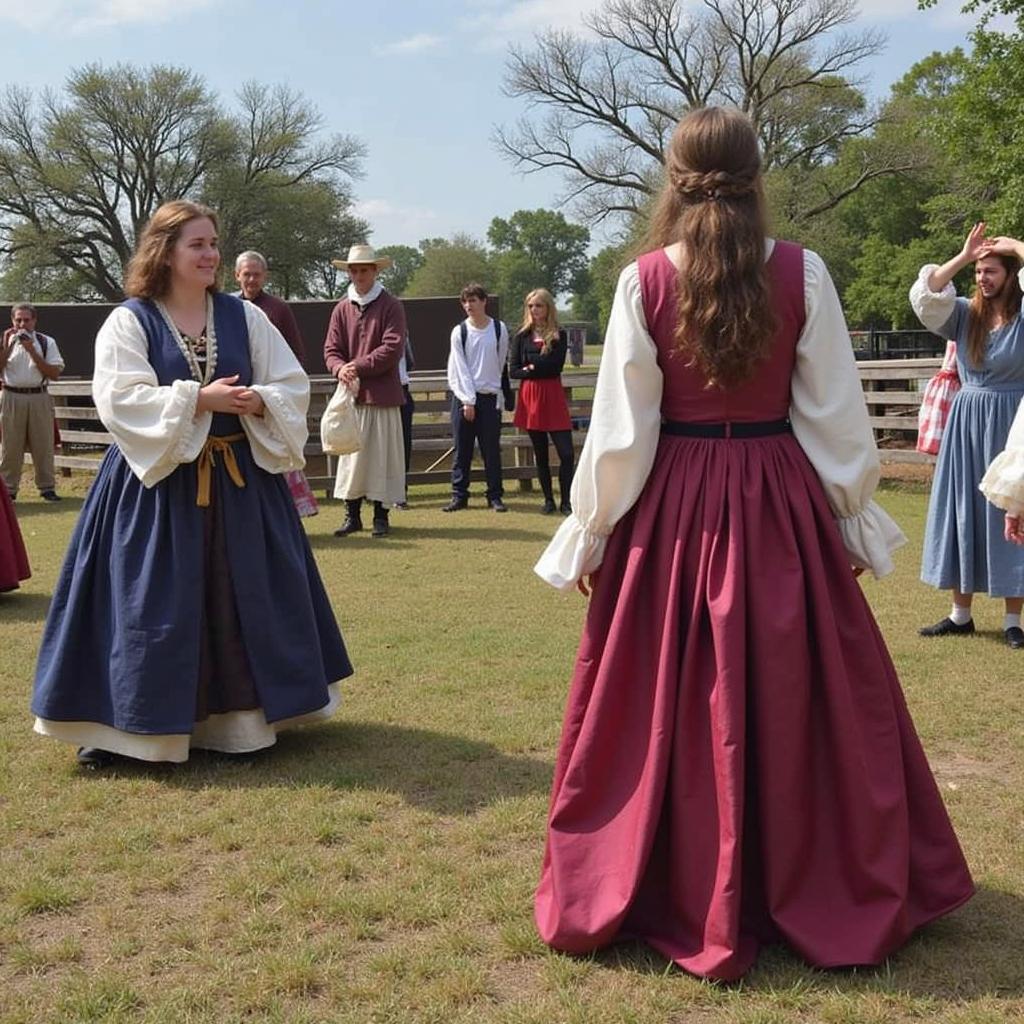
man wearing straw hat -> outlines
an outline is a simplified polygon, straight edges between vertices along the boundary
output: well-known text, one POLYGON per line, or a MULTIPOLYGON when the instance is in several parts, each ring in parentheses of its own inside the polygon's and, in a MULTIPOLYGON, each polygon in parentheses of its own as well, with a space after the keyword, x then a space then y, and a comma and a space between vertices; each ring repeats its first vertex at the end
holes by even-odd
POLYGON ((347 259, 331 261, 334 266, 349 273, 347 294, 332 311, 324 348, 325 366, 340 382, 357 389, 356 408, 363 445, 357 453, 339 457, 334 496, 346 500, 347 514, 335 536, 345 536, 363 529, 361 510, 364 498, 374 502, 372 537, 383 537, 389 533, 388 509, 405 498, 405 464, 400 410, 405 401, 398 370, 406 335, 406 320, 402 304, 376 280, 379 271, 391 266, 390 258, 377 257, 372 247, 365 243, 350 247, 347 259))

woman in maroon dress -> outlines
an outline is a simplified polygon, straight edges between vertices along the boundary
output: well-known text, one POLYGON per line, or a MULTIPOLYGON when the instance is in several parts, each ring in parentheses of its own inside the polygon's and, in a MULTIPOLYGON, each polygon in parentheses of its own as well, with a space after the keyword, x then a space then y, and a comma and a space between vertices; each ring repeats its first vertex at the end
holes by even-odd
POLYGON ((0 481, 0 592, 17 589, 20 581, 30 578, 30 569, 20 530, 13 506, 6 487, 0 481))
POLYGON ((585 952, 621 938, 640 938, 695 975, 730 980, 749 970, 763 941, 784 940, 810 963, 823 967, 879 963, 923 925, 968 900, 973 884, 912 724, 891 660, 855 576, 863 567, 883 576, 904 536, 871 498, 880 470, 839 300, 821 258, 793 244, 766 239, 758 146, 752 123, 738 111, 710 108, 688 113, 674 136, 645 254, 623 271, 610 317, 589 430, 572 493, 573 510, 536 566, 541 577, 566 590, 589 578, 592 597, 574 674, 557 761, 535 917, 543 940, 564 951, 585 952))
POLYGON ((511 342, 509 352, 509 376, 522 381, 513 424, 528 432, 533 445, 538 476, 544 498, 543 513, 549 514, 555 511, 548 447, 549 434, 559 456, 560 511, 567 515, 571 512, 570 489, 574 473, 574 456, 570 413, 560 377, 567 353, 567 334, 559 328, 553 297, 546 289, 539 288, 530 292, 525 299, 523 325, 511 342))

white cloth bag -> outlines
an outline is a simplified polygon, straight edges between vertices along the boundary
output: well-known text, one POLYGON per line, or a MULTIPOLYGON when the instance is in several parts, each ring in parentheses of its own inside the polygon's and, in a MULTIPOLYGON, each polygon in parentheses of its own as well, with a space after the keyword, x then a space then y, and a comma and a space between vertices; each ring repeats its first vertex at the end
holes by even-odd
POLYGON ((338 455, 346 455, 359 451, 362 446, 361 434, 355 410, 356 392, 340 381, 322 417, 320 430, 322 450, 325 454, 338 455))

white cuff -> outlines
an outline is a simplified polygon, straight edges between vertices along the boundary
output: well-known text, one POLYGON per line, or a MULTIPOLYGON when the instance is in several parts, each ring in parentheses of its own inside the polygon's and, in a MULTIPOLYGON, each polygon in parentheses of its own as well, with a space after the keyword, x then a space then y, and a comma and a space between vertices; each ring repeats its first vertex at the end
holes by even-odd
POLYGON ((1020 515, 1024 505, 1024 448, 1008 449, 996 456, 985 473, 979 487, 989 502, 1012 515, 1020 515))
POLYGON ((892 553, 908 542, 907 538, 892 518, 875 501, 871 501, 856 515, 839 518, 837 522, 844 545, 854 565, 871 570, 875 578, 881 578, 893 571, 892 553))
POLYGON ((195 381, 177 380, 171 385, 172 403, 167 412, 167 419, 179 422, 179 435, 170 452, 171 466, 158 469, 158 478, 147 482, 148 472, 142 479, 144 486, 152 486, 180 464, 192 462, 197 458, 209 432, 212 415, 209 411, 198 413, 197 408, 200 385, 195 381))
POLYGON ((562 524, 534 567, 534 572, 546 582, 562 591, 570 591, 583 576, 596 570, 603 560, 608 534, 600 534, 586 529, 574 515, 570 515, 562 524))

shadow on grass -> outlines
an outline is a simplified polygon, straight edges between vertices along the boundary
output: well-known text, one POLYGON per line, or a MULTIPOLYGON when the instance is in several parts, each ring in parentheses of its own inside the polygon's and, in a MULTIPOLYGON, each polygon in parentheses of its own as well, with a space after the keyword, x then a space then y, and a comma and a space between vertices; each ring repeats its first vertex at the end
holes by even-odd
POLYGON ((37 622, 41 626, 46 614, 52 597, 51 593, 34 593, 15 590, 0 594, 0 624, 7 622, 37 622))
MULTIPOLYGON (((281 733, 274 748, 249 756, 237 758, 194 750, 188 763, 170 770, 156 769, 169 786, 198 790, 213 788, 277 788, 328 787, 340 790, 381 789, 400 794, 409 805, 444 814, 470 814, 499 800, 548 792, 551 784, 552 765, 532 758, 504 754, 494 746, 457 735, 379 723, 334 721, 328 725, 281 733)), ((146 775, 154 770, 144 765, 118 766, 117 773, 146 775)))
MULTIPOLYGON (((775 995, 820 996, 875 994, 933 1000, 957 1004, 981 998, 1015 1000, 1024 995, 1024 958, 1020 957, 1021 938, 1024 934, 1024 900, 1018 895, 981 886, 968 904, 915 933, 903 947, 880 966, 823 970, 808 965, 784 943, 764 946, 755 967, 743 980, 730 985, 710 983, 733 992, 761 992, 775 995)), ((642 943, 630 942, 612 946, 593 954, 593 961, 602 967, 645 975, 662 975, 674 969, 667 960, 642 943)))
POLYGON ((356 549, 371 548, 381 551, 387 547, 406 548, 427 540, 471 540, 479 542, 502 542, 513 540, 542 544, 549 542, 553 533, 535 530, 515 529, 502 529, 503 524, 493 525, 487 528, 459 527, 419 527, 412 523, 396 525, 392 519, 391 532, 386 538, 373 538, 370 534, 370 525, 368 521, 362 532, 343 537, 335 537, 331 534, 308 534, 308 540, 313 549, 330 549, 343 547, 356 549))
POLYGON ((64 497, 58 502, 34 501, 27 501, 19 499, 14 506, 19 522, 42 516, 53 516, 67 512, 71 512, 77 515, 85 499, 75 496, 73 497, 64 497))

